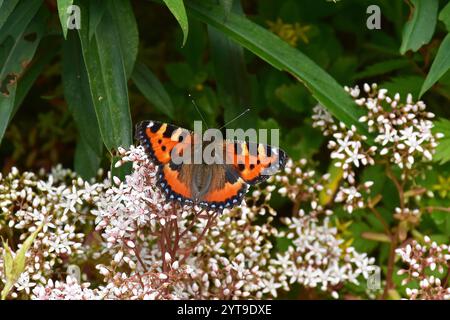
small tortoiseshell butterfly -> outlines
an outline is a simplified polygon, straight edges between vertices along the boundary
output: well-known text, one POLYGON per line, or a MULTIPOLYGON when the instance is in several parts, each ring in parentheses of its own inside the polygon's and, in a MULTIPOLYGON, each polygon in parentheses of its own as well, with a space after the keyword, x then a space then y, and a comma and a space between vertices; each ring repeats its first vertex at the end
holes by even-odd
MULTIPOLYGON (((159 186, 168 200, 178 201, 182 204, 196 205, 209 210, 221 211, 225 208, 230 208, 241 203, 249 185, 253 185, 264 181, 277 170, 284 168, 287 157, 283 150, 263 144, 258 144, 240 141, 222 140, 214 146, 220 148, 230 161, 208 164, 204 162, 197 164, 191 161, 182 162, 174 161, 173 155, 180 155, 193 150, 200 144, 203 151, 209 144, 201 141, 194 132, 172 125, 155 121, 143 121, 136 126, 136 138, 144 148, 152 161, 158 166, 157 177, 159 186)), ((210 147, 216 141, 209 143, 210 147)))

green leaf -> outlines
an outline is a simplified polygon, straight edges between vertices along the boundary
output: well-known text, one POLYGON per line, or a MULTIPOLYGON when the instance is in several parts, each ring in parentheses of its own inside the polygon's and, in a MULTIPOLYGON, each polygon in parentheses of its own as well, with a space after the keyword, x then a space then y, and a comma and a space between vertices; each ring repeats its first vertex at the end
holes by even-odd
POLYGON ((73 0, 57 0, 58 12, 62 29, 63 31, 64 38, 68 37, 67 36, 68 26, 69 13, 68 12, 69 7, 71 7, 73 3, 73 0))
POLYGON ((373 64, 368 66, 362 71, 357 74, 352 78, 356 80, 361 79, 368 78, 380 75, 384 75, 390 72, 410 66, 410 61, 403 59, 391 59, 393 60, 388 60, 373 64))
POLYGON ((190 66, 186 63, 181 62, 172 63, 166 64, 165 68, 167 75, 174 85, 180 88, 186 89, 190 88, 195 85, 194 80, 194 72, 190 66))
POLYGON ((13 114, 15 100, 16 90, 16 85, 13 86, 13 87, 9 89, 9 96, 4 96, 4 95, 0 93, 0 142, 1 142, 7 127, 12 117, 12 112, 13 114))
MULTIPOLYGON (((214 27, 208 25, 208 32, 211 49, 211 55, 217 87, 218 96, 221 104, 224 110, 224 122, 227 123, 250 106, 251 100, 251 92, 250 79, 246 69, 243 48, 228 38, 221 32, 214 27)), ((228 124, 230 128, 246 128, 254 126, 256 120, 254 112, 228 124), (248 117, 253 115, 253 119, 248 117)), ((242 16, 242 9, 238 0, 232 11, 242 16)), ((231 3, 221 3, 225 11, 229 13, 231 8, 226 7, 231 3)))
POLYGON ((450 32, 444 39, 441 44, 427 76, 423 84, 420 93, 420 97, 433 86, 450 68, 450 32))
POLYGON ((91 146, 94 141, 87 142, 84 137, 80 135, 78 138, 76 147, 75 151, 74 166, 75 172, 85 179, 88 179, 96 176, 102 159, 102 153, 103 147, 101 139, 95 139, 99 143, 94 150, 91 146))
POLYGON ((9 15, 6 21, 0 29, 0 43, 2 43, 8 36, 12 36, 15 40, 22 34, 28 26, 30 22, 36 14, 40 8, 43 0, 38 0, 34 1, 22 1, 15 7, 13 12, 9 15))
MULTIPOLYGON (((222 7, 226 13, 232 12, 231 11, 233 7, 233 0, 219 0, 219 2, 222 7)), ((240 1, 238 1, 239 7, 240 5, 240 1)))
MULTIPOLYGON (((219 6, 201 1, 187 1, 188 13, 194 17, 218 29, 231 39, 252 52, 276 68, 290 73, 303 83, 317 100, 334 115, 349 126, 354 125, 358 128, 361 133, 368 135, 366 129, 358 120, 362 112, 343 89, 331 76, 318 66, 309 58, 272 33, 247 19, 231 12, 225 20, 225 11, 219 6)), ((370 137, 368 142, 371 143, 370 137)))
POLYGON ((25 71, 18 81, 16 95, 14 103, 14 109, 13 116, 17 110, 22 103, 27 94, 38 77, 44 70, 56 55, 60 53, 59 47, 61 43, 57 41, 58 36, 49 36, 42 39, 36 52, 33 58, 33 62, 25 71))
POLYGON ((342 179, 343 175, 343 169, 335 166, 336 161, 332 161, 328 168, 328 173, 330 176, 329 182, 325 183, 323 190, 320 192, 319 197, 320 205, 325 206, 327 205, 332 201, 342 179))
POLYGON ((8 125, 11 121, 38 76, 42 73, 44 69, 59 52, 56 47, 58 44, 53 37, 43 39, 40 44, 36 54, 30 67, 28 67, 21 76, 17 83, 12 86, 9 90, 11 94, 8 96, 0 95, 0 138, 2 137, 8 125))
POLYGON ((148 67, 141 63, 137 63, 135 67, 131 77, 133 81, 137 87, 149 102, 150 102, 160 111, 165 114, 172 119, 174 118, 174 107, 172 101, 170 97, 159 80, 148 67))
POLYGON ((7 20, 9 16, 13 11, 16 6, 19 2, 19 0, 6 0, 8 1, 3 1, 0 6, 0 30, 4 24, 7 20))
POLYGON ((418 99, 421 86, 423 82, 423 78, 419 76, 409 75, 403 75, 401 76, 393 77, 386 82, 383 82, 379 87, 387 89, 391 94, 399 93, 402 97, 406 97, 407 93, 411 93, 414 99, 418 99))
POLYGON ((46 17, 45 13, 42 9, 40 13, 35 19, 36 14, 39 10, 39 6, 33 5, 29 5, 26 7, 19 5, 14 12, 10 16, 4 27, 0 31, 0 84, 4 87, 5 78, 9 75, 17 79, 23 71, 25 65, 29 63, 44 32, 43 21, 46 17), (15 25, 16 20, 20 20, 24 25, 15 25), (13 29, 9 28, 12 25, 18 27, 13 29))
POLYGON ((445 119, 441 118, 434 122, 436 123, 433 129, 433 133, 440 133, 444 134, 444 137, 438 141, 438 145, 437 146, 436 151, 433 157, 433 161, 442 164, 446 163, 450 161, 450 120, 445 119))
POLYGON ((13 267, 13 262, 14 258, 13 258, 11 250, 8 245, 7 242, 3 242, 3 246, 4 250, 3 254, 4 262, 4 266, 5 274, 6 278, 12 278, 13 272, 12 273, 13 267))
POLYGON ((4 266, 5 270, 6 282, 4 287, 1 293, 1 299, 5 300, 9 292, 20 276, 25 269, 26 253, 29 249, 34 241, 36 237, 43 227, 43 223, 30 235, 29 235, 20 248, 16 253, 15 257, 13 259, 11 250, 6 242, 3 243, 4 249, 4 259, 5 261, 4 266))
POLYGON ((172 13, 178 22, 183 32, 183 47, 186 42, 188 35, 188 21, 183 0, 163 0, 166 5, 172 13))
POLYGON ((446 27, 448 32, 450 32, 450 3, 448 3, 441 11, 439 15, 439 20, 443 22, 444 23, 446 27))
POLYGON ((350 225, 348 229, 351 233, 352 235, 355 239, 353 243, 353 248, 354 246, 356 250, 363 252, 371 252, 378 244, 377 242, 365 239, 363 236, 366 232, 371 232, 373 231, 371 227, 366 223, 362 221, 355 221, 350 225))
MULTIPOLYGON (((101 134, 104 144, 111 153, 120 146, 127 147, 132 143, 132 128, 129 104, 125 61, 122 51, 121 43, 116 39, 120 39, 119 28, 115 22, 110 11, 107 9, 98 25, 93 38, 89 39, 89 31, 85 28, 80 28, 79 33, 84 61, 86 66, 91 95, 101 134)), ((86 1, 82 1, 82 11, 87 9, 86 1)))
POLYGON ((437 16, 439 1, 437 0, 410 0, 414 7, 415 8, 411 8, 412 12, 412 18, 405 24, 402 36, 402 43, 400 48, 400 52, 403 56, 408 50, 416 51, 431 40, 434 32, 437 20, 437 16))
POLYGON ((96 31, 97 27, 101 20, 106 9, 105 1, 101 0, 96 0, 98 1, 89 1, 89 39, 91 40, 96 31))
POLYGON ((115 165, 120 159, 121 158, 117 156, 113 156, 111 161, 111 165, 110 169, 111 173, 111 177, 118 177, 122 180, 123 180, 125 176, 131 172, 132 165, 131 162, 127 162, 123 164, 119 167, 115 167, 115 165))
POLYGON ((79 137, 76 149, 75 158, 75 170, 82 178, 87 179, 95 176, 100 165, 103 152, 102 140, 89 86, 89 81, 83 57, 79 38, 76 33, 70 32, 66 40, 63 44, 62 75, 64 93, 68 106, 77 126, 79 133, 79 137))
POLYGON ((108 0, 108 8, 112 16, 113 24, 116 28, 116 41, 119 40, 127 78, 128 80, 132 74, 137 55, 139 42, 139 38, 136 20, 131 4, 130 0, 108 0))
POLYGON ((17 83, 18 79, 23 76, 27 66, 32 59, 44 33, 47 16, 47 11, 41 10, 37 15, 36 12, 40 8, 30 5, 27 8, 20 4, 10 16, 5 26, 14 23, 16 18, 26 23, 25 27, 8 31, 10 35, 4 38, 3 43, 0 44, 0 143, 17 105, 16 101, 17 83), (25 10, 18 13, 19 9, 25 10), (32 11, 34 15, 28 13, 32 11))
POLYGON ((277 88, 275 91, 276 96, 287 106, 293 110, 297 112, 302 112, 306 110, 311 107, 311 103, 308 98, 309 96, 307 90, 301 85, 296 83, 296 84, 287 85, 283 85, 277 88))

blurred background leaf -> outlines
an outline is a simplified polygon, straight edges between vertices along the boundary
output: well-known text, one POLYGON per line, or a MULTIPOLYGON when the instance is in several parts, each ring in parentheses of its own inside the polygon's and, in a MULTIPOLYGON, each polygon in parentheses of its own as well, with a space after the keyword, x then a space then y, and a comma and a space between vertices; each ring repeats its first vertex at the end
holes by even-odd
POLYGON ((103 145, 97 119, 89 86, 89 81, 83 57, 79 38, 75 32, 70 32, 63 45, 62 78, 63 82, 64 92, 69 109, 76 123, 79 135, 74 161, 74 168, 83 178, 87 179, 95 176, 100 166, 103 150, 103 145))
POLYGON ((444 39, 439 47, 438 51, 424 83, 423 84, 420 93, 420 97, 437 82, 450 68, 450 34, 448 34, 444 39))
POLYGON ((441 117, 436 123, 435 121, 435 126, 433 129, 434 132, 444 134, 444 137, 440 140, 438 145, 436 149, 436 152, 433 158, 433 161, 443 164, 450 161, 450 121, 441 117))
POLYGON ((0 144, 7 127, 12 117, 15 107, 15 100, 18 80, 22 76, 34 55, 39 43, 45 32, 45 25, 47 17, 47 12, 43 8, 39 10, 42 1, 36 1, 34 2, 20 3, 10 15, 0 31, 0 133, 0 144))
MULTIPOLYGON (((252 91, 250 78, 247 72, 243 48, 231 40, 213 26, 209 25, 208 32, 210 43, 212 60, 219 99, 224 110, 224 123, 227 123, 251 106, 252 91)), ((249 114, 234 121, 227 126, 231 128, 246 128, 254 127, 256 123, 256 116, 255 112, 250 112, 249 114)), ((232 11, 239 15, 243 14, 240 2, 236 0, 233 5, 228 1, 221 1, 222 7, 226 13, 232 11)))
POLYGON ((426 44, 430 41, 434 33, 437 19, 437 13, 439 2, 438 0, 410 0, 412 5, 411 9, 411 19, 404 25, 402 42, 399 53, 404 54, 409 50, 416 51, 426 44))
POLYGON ((141 63, 137 63, 132 74, 132 80, 148 101, 152 103, 158 110, 165 114, 172 119, 174 118, 174 107, 170 97, 161 83, 151 70, 141 63))
POLYGON ((188 35, 189 28, 188 25, 188 21, 184 5, 183 0, 163 0, 166 5, 172 13, 178 22, 183 32, 183 40, 182 45, 184 46, 186 42, 188 35))
MULTIPOLYGON (((88 75, 93 104, 95 109, 100 130, 103 141, 108 150, 111 152, 121 146, 127 146, 131 144, 132 138, 132 127, 129 107, 127 83, 127 65, 130 69, 134 64, 133 57, 129 55, 125 49, 124 42, 126 37, 120 33, 124 30, 119 27, 114 18, 115 7, 112 0, 111 5, 105 12, 95 31, 93 38, 89 39, 88 29, 82 27, 79 33, 83 55, 88 75)), ((83 11, 88 9, 88 5, 84 2, 83 11)))
POLYGON ((219 6, 198 1, 187 1, 187 7, 189 8, 188 12, 198 19, 216 28, 238 43, 269 63, 273 66, 278 69, 287 71, 304 83, 318 101, 340 120, 349 125, 354 125, 362 131, 360 132, 367 133, 358 121, 359 116, 361 112, 341 87, 333 78, 306 56, 266 30, 254 24, 250 21, 233 13, 226 14, 223 9, 219 6))

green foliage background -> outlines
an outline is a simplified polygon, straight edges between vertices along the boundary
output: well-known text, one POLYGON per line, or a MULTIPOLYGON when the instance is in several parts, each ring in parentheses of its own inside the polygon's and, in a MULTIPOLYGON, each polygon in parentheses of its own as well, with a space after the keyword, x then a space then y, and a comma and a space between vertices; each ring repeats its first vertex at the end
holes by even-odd
MULTIPOLYGON (((449 207, 450 115, 450 4, 448 0, 341 0, 336 2, 323 0, 170 0, 158 1, 128 0, 88 1, 64 0, 34 1, 0 0, 0 163, 5 173, 14 165, 22 169, 49 168, 58 163, 73 168, 85 179, 94 176, 99 168, 108 168, 119 146, 129 146, 133 141, 133 124, 144 119, 166 121, 191 129, 192 122, 199 118, 188 97, 190 93, 205 115, 209 126, 219 127, 248 107, 252 111, 229 126, 234 127, 281 128, 281 145, 293 159, 307 158, 318 163, 320 169, 326 171, 329 165, 329 157, 321 133, 311 127, 311 109, 319 102, 340 120, 365 132, 358 122, 359 111, 342 87, 374 82, 403 96, 411 92, 416 100, 422 96, 430 111, 438 115, 436 130, 447 135, 438 148, 433 168, 421 183, 439 194, 428 205, 449 207), (374 4, 381 7, 381 30, 371 30, 366 27, 368 5, 374 4), (81 7, 81 30, 67 30, 68 7, 73 4, 81 7)), ((366 231, 383 231, 376 219, 356 215, 350 228, 356 249, 377 254, 380 262, 386 260, 389 247, 359 236, 366 231)), ((362 172, 362 179, 374 180, 383 200, 382 213, 387 222, 392 222, 392 212, 398 203, 392 183, 387 180, 381 168, 372 167, 362 172)), ((422 230, 441 242, 448 242, 450 234, 450 214, 437 211, 424 218, 422 230)), ((113 175, 124 176, 126 168, 113 169, 113 175)))

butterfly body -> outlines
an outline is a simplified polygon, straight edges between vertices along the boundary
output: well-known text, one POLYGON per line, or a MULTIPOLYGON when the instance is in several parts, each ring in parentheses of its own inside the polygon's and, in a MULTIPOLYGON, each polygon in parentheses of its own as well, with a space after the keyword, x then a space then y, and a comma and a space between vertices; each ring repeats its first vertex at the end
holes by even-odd
POLYGON ((240 204, 249 186, 266 180, 269 176, 264 172, 275 165, 275 171, 285 166, 286 154, 280 149, 261 144, 251 146, 246 142, 224 140, 203 142, 199 135, 182 128, 165 123, 153 121, 143 121, 136 126, 136 138, 144 148, 152 161, 158 166, 158 184, 168 200, 177 201, 183 204, 197 205, 207 209, 219 211, 240 204), (213 149, 213 161, 197 161, 196 157, 203 154, 207 148, 213 149), (178 159, 184 156, 183 160, 178 159))

